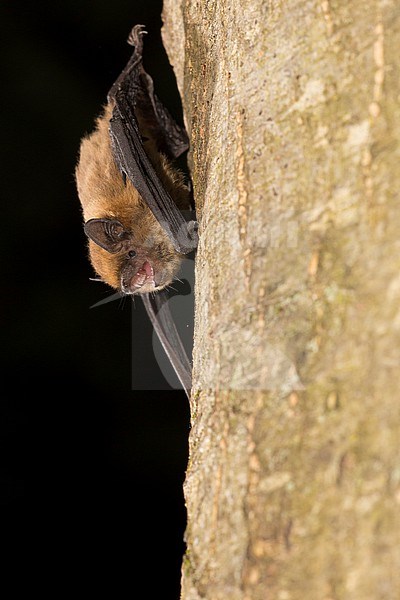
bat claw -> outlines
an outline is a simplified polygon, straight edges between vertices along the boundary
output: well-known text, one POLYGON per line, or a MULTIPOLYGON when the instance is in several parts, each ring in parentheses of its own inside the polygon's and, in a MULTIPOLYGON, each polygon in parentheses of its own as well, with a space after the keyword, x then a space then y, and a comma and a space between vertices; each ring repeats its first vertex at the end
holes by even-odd
POLYGON ((198 241, 198 222, 194 220, 188 222, 187 227, 189 235, 192 240, 198 241))
POLYGON ((142 42, 139 36, 141 36, 148 33, 145 29, 145 25, 135 25, 132 29, 129 35, 127 40, 128 44, 135 47, 141 44, 142 42))

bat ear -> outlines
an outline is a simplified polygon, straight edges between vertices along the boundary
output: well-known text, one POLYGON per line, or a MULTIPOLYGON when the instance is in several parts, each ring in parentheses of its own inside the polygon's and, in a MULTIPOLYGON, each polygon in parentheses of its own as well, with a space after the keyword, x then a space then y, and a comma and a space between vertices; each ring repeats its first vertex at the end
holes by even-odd
POLYGON ((102 248, 111 253, 117 253, 122 249, 123 241, 127 238, 128 234, 121 223, 117 220, 104 218, 94 218, 86 222, 84 226, 84 230, 87 236, 94 242, 102 248))

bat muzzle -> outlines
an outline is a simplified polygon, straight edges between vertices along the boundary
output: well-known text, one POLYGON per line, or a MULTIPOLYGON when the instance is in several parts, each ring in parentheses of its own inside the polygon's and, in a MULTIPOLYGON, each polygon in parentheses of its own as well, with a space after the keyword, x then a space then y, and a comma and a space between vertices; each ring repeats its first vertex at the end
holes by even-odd
POLYGON ((145 261, 140 269, 131 277, 127 281, 124 277, 121 282, 121 288, 123 293, 128 294, 143 293, 147 293, 151 291, 156 287, 154 274, 154 270, 152 266, 149 261, 145 261))

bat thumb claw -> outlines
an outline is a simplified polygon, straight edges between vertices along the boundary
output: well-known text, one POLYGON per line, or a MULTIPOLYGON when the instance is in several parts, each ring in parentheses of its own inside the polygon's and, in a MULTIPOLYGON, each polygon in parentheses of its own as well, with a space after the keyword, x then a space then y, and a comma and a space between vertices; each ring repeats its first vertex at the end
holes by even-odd
POLYGON ((192 240, 193 239, 197 239, 198 237, 198 221, 193 220, 188 222, 187 227, 188 232, 192 240))

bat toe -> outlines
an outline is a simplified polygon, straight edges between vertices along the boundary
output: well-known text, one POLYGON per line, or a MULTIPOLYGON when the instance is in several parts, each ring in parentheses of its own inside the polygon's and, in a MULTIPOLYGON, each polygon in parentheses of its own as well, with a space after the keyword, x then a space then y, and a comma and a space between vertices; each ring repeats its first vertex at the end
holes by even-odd
POLYGON ((148 33, 145 29, 145 26, 143 25, 138 24, 133 27, 129 35, 127 40, 128 44, 132 46, 136 46, 139 45, 140 41, 140 37, 138 37, 148 33))

